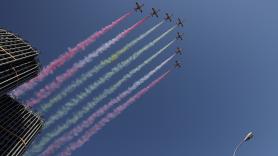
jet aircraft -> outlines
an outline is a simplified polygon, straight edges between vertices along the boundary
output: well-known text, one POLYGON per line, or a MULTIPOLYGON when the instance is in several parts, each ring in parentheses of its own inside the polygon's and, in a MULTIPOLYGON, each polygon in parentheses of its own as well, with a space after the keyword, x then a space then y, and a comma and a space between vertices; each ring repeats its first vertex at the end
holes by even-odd
POLYGON ((152 17, 156 16, 158 19, 159 15, 157 14, 161 11, 158 9, 158 10, 154 8, 152 8, 152 12, 151 15, 152 17))
POLYGON ((143 3, 142 5, 137 2, 136 3, 136 7, 134 9, 137 13, 139 10, 142 14, 144 5, 143 3))
POLYGON ((168 13, 166 13, 166 15, 165 20, 170 22, 174 21, 172 19, 173 15, 171 15, 168 13))
POLYGON ((183 21, 179 18, 178 17, 177 25, 181 27, 184 27, 183 21))
POLYGON ((182 34, 179 32, 178 31, 176 39, 179 40, 183 40, 183 35, 185 34, 182 34))
POLYGON ((182 55, 182 50, 179 46, 176 50, 176 54, 182 55))
POLYGON ((180 62, 178 61, 176 61, 175 64, 175 68, 181 68, 182 66, 180 62))

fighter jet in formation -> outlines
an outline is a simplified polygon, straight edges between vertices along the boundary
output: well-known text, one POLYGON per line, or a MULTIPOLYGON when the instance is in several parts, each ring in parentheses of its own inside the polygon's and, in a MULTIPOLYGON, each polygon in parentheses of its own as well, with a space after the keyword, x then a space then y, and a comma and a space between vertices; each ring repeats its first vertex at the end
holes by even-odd
POLYGON ((183 40, 183 35, 185 34, 182 34, 179 32, 178 31, 176 39, 179 40, 183 40))
POLYGON ((178 17, 177 25, 181 27, 184 27, 183 21, 179 18, 178 17))
POLYGON ((182 49, 179 47, 177 47, 176 52, 176 54, 182 55, 182 49))
POLYGON ((172 19, 173 15, 171 15, 168 13, 166 13, 166 15, 165 20, 170 22, 174 21, 172 19))
MULTIPOLYGON (((167 22, 173 22, 175 20, 172 14, 166 13, 165 12, 166 17, 165 15, 164 20, 167 22)), ((137 12, 141 12, 142 14, 143 10, 144 4, 140 4, 139 2, 136 2, 136 7, 133 9, 137 12)), ((159 18, 159 14, 160 10, 155 8, 152 8, 150 16, 159 18)), ((175 24, 179 27, 184 27, 183 20, 182 22, 181 18, 178 18, 176 23, 175 24)), ((183 35, 185 34, 178 32, 177 33, 176 40, 183 40, 183 35)), ((182 51, 184 51, 179 47, 177 47, 176 52, 175 50, 176 55, 182 55, 182 51)), ((182 66, 182 64, 178 61, 176 61, 174 67, 177 68, 181 68, 182 66)))
POLYGON ((176 61, 174 67, 177 68, 177 69, 182 67, 181 63, 178 61, 176 61))
POLYGON ((139 10, 142 14, 143 12, 143 10, 144 4, 141 5, 140 3, 136 2, 136 7, 134 9, 137 13, 139 10))
POLYGON ((155 15, 158 19, 159 15, 157 14, 161 11, 158 9, 158 10, 154 8, 152 8, 151 16, 154 17, 155 15))

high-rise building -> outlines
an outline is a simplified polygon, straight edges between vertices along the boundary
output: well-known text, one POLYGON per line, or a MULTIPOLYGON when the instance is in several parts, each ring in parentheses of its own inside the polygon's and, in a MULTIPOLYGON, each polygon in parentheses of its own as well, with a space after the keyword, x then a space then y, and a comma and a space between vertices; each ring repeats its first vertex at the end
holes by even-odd
POLYGON ((33 112, 10 97, 5 95, 0 98, 0 151, 0 155, 7 156, 18 156, 23 154, 28 146, 31 142, 35 135, 39 133, 43 126, 43 122, 39 115, 33 112))
POLYGON ((40 67, 39 63, 37 60, 38 52, 32 48, 29 44, 22 39, 15 35, 3 29, 0 29, 0 156, 21 156, 34 138, 39 132, 42 128, 43 122, 39 115, 33 112, 6 94, 10 91, 15 88, 38 75, 40 67))
POLYGON ((36 76, 39 72, 40 67, 38 62, 37 60, 38 52, 34 49, 26 42, 22 39, 11 33, 3 29, 0 29, 0 96, 1 96, 5 94, 20 85, 36 76))

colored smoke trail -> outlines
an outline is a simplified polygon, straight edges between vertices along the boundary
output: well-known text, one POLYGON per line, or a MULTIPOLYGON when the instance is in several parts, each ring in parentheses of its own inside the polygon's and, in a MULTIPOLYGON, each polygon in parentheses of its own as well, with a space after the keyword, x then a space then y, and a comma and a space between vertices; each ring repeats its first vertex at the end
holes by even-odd
POLYGON ((162 21, 147 31, 143 34, 136 38, 132 41, 124 46, 124 47, 108 58, 102 61, 101 62, 101 63, 90 70, 84 74, 83 74, 72 83, 69 85, 48 102, 48 103, 40 105, 41 107, 41 112, 44 113, 48 112, 49 110, 53 106, 58 102, 64 98, 69 94, 75 90, 76 88, 84 83, 98 72, 108 65, 116 61, 119 57, 125 53, 131 48, 137 44, 137 43, 145 38, 154 31, 161 26, 164 22, 162 21))
MULTIPOLYGON (((113 99, 107 104, 103 106, 94 113, 80 124, 74 128, 70 131, 66 133, 62 136, 54 141, 41 155, 44 156, 53 155, 53 153, 63 145, 68 142, 72 140, 75 136, 76 137, 86 129, 92 126, 96 119, 104 115, 107 111, 129 95, 139 87, 164 66, 171 60, 173 59, 175 55, 173 55, 164 61, 162 63, 139 80, 134 83, 133 84, 133 85, 113 99)), ((173 42, 173 41, 160 50, 163 51, 169 47, 173 42)))
MULTIPOLYGON (((33 146, 33 150, 31 151, 37 152, 41 152, 46 144, 54 138, 69 128, 73 125, 77 123, 83 116, 87 114, 100 102, 119 88, 122 84, 128 80, 135 74, 141 70, 144 66, 148 64, 155 58, 160 54, 156 54, 158 55, 154 55, 132 70, 121 79, 115 84, 108 89, 105 89, 102 94, 96 97, 90 102, 79 111, 78 112, 73 114, 73 116, 64 123, 58 126, 52 131, 46 134, 38 143, 33 146)), ((153 46, 164 37, 176 28, 175 26, 174 26, 164 33, 159 37, 140 50, 136 53, 135 53, 128 59, 120 63, 115 69, 115 70, 129 64, 141 54, 148 49, 153 46)), ((71 102, 77 101, 78 102, 82 101, 82 98, 86 98, 84 96, 85 93, 86 95, 91 88, 90 86, 83 92, 83 96, 81 93, 79 96, 76 96, 80 99, 75 99, 71 102)), ((114 71, 112 70, 111 72, 107 73, 107 77, 99 79, 101 83, 101 81, 106 81, 105 78, 109 79, 109 75, 113 75, 114 71)), ((72 107, 73 106, 69 105, 65 111, 69 111, 72 107)), ((59 112, 64 115, 68 112, 59 112)), ((50 126, 46 122, 46 127, 50 126)), ((59 115, 59 118, 64 117, 59 115)))
POLYGON ((35 98, 32 98, 26 102, 27 104, 27 106, 32 107, 37 104, 42 100, 46 98, 51 95, 54 91, 60 88, 63 83, 64 82, 71 77, 82 68, 89 63, 93 61, 93 59, 97 57, 112 46, 125 37, 131 32, 137 28, 145 22, 149 17, 145 17, 145 18, 141 20, 135 24, 131 27, 117 35, 116 37, 105 43, 95 51, 91 53, 83 59, 73 65, 72 67, 62 74, 57 76, 54 81, 53 81, 49 84, 48 84, 43 88, 38 91, 35 98))
POLYGON ((29 90, 33 89, 38 83, 44 80, 47 76, 51 74, 58 68, 62 66, 66 62, 75 56, 79 51, 83 50, 91 44, 95 42, 98 38, 102 36, 109 31, 119 24, 132 14, 131 12, 125 14, 111 23, 112 24, 108 25, 92 35, 85 40, 77 44, 74 48, 70 49, 65 53, 61 55, 44 68, 43 69, 37 77, 22 85, 12 92, 12 94, 16 96, 20 96, 22 95, 29 90))
POLYGON ((86 131, 84 135, 76 141, 72 143, 63 151, 58 155, 62 156, 70 156, 72 153, 73 152, 84 145, 85 143, 89 141, 92 136, 93 136, 110 122, 117 117, 130 106, 136 102, 138 100, 144 95, 148 92, 160 82, 170 73, 170 70, 169 70, 160 77, 152 82, 146 87, 141 90, 129 99, 128 101, 114 109, 113 111, 109 113, 93 126, 93 127, 86 131))
MULTIPOLYGON (((103 76, 98 79, 97 81, 85 88, 83 92, 81 92, 64 105, 53 115, 46 122, 44 127, 47 128, 54 124, 56 121, 60 119, 66 115, 83 100, 89 96, 95 90, 102 84, 111 79, 113 76, 126 67, 135 60, 142 54, 146 51, 151 47, 155 45, 154 42, 156 42, 156 43, 161 39, 160 36, 158 41, 157 39, 153 42, 149 44, 142 49, 135 53, 130 57, 124 61, 123 61, 110 70, 112 71, 107 73, 103 76)), ((136 72, 140 70, 165 50, 167 48, 163 49, 147 60, 140 66, 136 70, 136 72)), ((127 80, 127 78, 122 81, 118 81, 121 83, 117 83, 113 90, 106 95, 106 92, 104 93, 105 97, 99 96, 101 97, 99 101, 100 101, 110 94, 120 86, 127 80)), ((168 31, 161 36, 163 36, 167 35, 170 31, 168 31)), ((130 78, 133 74, 129 77, 130 78)), ((174 42, 173 40, 172 43, 174 42)))

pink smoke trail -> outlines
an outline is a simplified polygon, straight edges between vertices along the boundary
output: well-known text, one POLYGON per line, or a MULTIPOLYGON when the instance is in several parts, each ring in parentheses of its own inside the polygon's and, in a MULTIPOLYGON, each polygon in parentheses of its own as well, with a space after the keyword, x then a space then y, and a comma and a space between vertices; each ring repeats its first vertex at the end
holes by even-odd
POLYGON ((70 131, 66 133, 58 139, 57 139, 41 154, 39 155, 44 156, 48 156, 53 155, 53 153, 63 145, 68 142, 72 140, 73 138, 77 136, 87 128, 88 128, 93 125, 97 118, 101 117, 102 116, 110 109, 133 92, 135 90, 139 87, 145 82, 158 71, 170 61, 174 58, 175 54, 174 54, 164 61, 154 69, 137 81, 130 87, 115 98, 114 98, 107 104, 103 106, 94 113, 80 124, 74 128, 70 131))
POLYGON ((59 154, 61 156, 70 156, 72 153, 73 152, 82 146, 88 141, 89 141, 92 136, 93 136, 111 121, 121 114, 126 109, 133 104, 154 87, 166 77, 171 71, 169 70, 157 79, 152 82, 146 87, 141 90, 132 97, 125 103, 121 105, 116 108, 110 113, 109 113, 98 122, 90 129, 79 139, 75 142, 71 143, 66 149, 59 154))
POLYGON ((58 68, 62 66, 66 62, 75 56, 79 51, 83 50, 98 39, 98 38, 102 36, 109 31, 119 24, 133 13, 130 12, 125 14, 116 20, 114 21, 109 25, 103 28, 99 31, 95 33, 89 37, 85 40, 79 43, 73 48, 70 49, 65 53, 61 55, 44 68, 43 69, 38 76, 26 83, 16 89, 11 93, 16 96, 20 96, 24 94, 25 92, 34 88, 38 83, 39 82, 43 81, 47 76, 51 74, 58 68))
POLYGON ((118 35, 113 39, 104 44, 99 48, 95 51, 90 54, 86 57, 73 65, 72 67, 62 74, 57 76, 54 81, 53 81, 49 84, 45 85, 45 87, 41 89, 36 93, 36 97, 34 98, 32 98, 26 102, 27 104, 27 106, 32 107, 37 104, 44 99, 51 95, 56 89, 60 88, 63 83, 64 82, 68 79, 70 78, 78 71, 87 64, 91 62, 93 59, 94 58, 98 56, 109 48, 116 43, 125 37, 131 32, 137 28, 145 22, 149 17, 146 17, 144 18, 135 24, 118 35))

